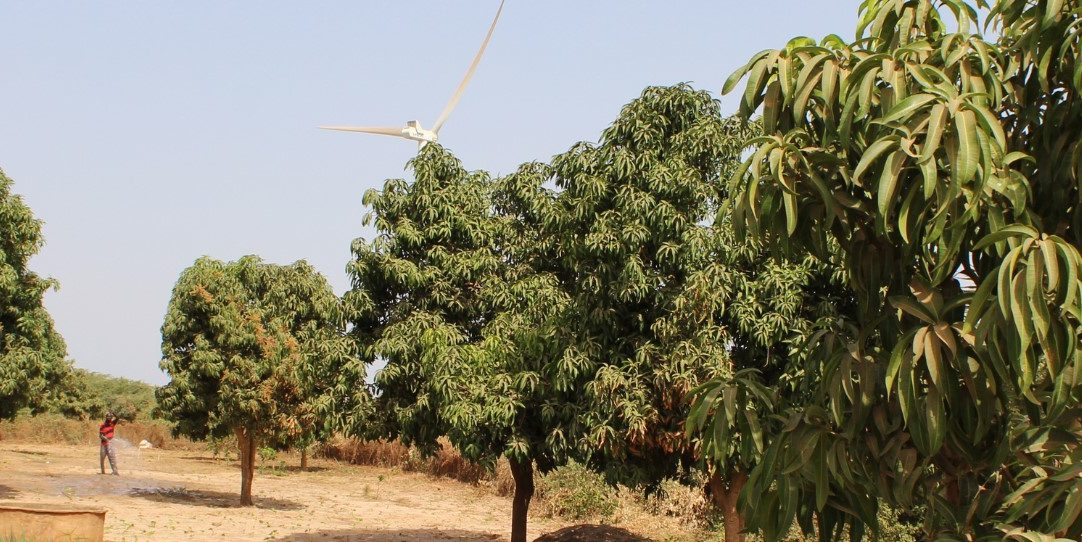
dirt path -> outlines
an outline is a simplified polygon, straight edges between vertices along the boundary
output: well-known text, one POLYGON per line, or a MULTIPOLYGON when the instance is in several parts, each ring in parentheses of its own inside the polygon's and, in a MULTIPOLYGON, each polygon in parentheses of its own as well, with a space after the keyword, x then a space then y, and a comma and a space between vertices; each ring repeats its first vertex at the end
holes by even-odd
MULTIPOLYGON (((184 540, 273 541, 369 541, 378 542, 481 541, 508 540, 511 501, 494 495, 488 490, 452 481, 389 469, 353 466, 313 460, 309 472, 289 468, 261 469, 254 481, 255 508, 237 508, 240 474, 235 462, 215 460, 207 452, 143 450, 128 446, 119 455, 120 477, 98 475, 98 450, 93 446, 36 445, 0 443, 0 502, 73 504, 107 509, 106 536, 107 541, 184 540)), ((542 518, 531 518, 530 539, 566 525, 542 518)))

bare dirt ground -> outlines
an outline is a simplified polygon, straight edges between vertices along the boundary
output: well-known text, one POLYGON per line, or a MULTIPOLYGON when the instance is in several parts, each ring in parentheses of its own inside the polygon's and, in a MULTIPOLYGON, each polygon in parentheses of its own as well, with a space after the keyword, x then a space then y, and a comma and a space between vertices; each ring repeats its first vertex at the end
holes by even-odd
MULTIPOLYGON (((410 542, 508 540, 511 502, 483 488, 420 474, 312 460, 308 471, 298 471, 296 457, 283 457, 292 467, 262 467, 256 475, 253 487, 255 507, 237 507, 240 475, 236 462, 213 459, 209 452, 146 450, 121 445, 118 460, 121 476, 99 475, 97 446, 15 444, 0 442, 0 502, 68 504, 107 509, 105 539, 111 541, 169 540, 410 542)), ((544 518, 530 518, 529 540, 568 525, 544 518)))

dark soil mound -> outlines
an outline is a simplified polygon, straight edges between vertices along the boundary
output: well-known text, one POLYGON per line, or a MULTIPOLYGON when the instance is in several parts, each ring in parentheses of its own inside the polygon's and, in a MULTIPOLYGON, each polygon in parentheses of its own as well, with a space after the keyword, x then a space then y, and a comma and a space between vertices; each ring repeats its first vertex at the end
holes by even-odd
POLYGON ((624 529, 610 526, 596 525, 576 525, 543 535, 535 540, 535 542, 651 542, 649 539, 636 535, 624 529))

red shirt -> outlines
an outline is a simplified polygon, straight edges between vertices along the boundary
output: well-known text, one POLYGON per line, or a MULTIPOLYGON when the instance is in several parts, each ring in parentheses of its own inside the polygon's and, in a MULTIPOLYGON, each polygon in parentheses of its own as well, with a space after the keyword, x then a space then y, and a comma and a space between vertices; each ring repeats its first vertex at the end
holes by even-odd
POLYGON ((104 446, 108 440, 112 440, 114 436, 115 426, 115 422, 112 424, 106 423, 102 423, 99 427, 99 432, 100 436, 107 440, 103 440, 102 443, 104 446))

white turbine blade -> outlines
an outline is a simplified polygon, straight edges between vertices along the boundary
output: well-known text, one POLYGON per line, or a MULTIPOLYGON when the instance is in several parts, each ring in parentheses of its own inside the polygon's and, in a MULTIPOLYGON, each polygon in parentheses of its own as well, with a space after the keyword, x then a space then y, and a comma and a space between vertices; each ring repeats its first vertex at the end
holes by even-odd
POLYGON ((494 18, 482 43, 480 48, 459 85, 449 101, 434 124, 432 130, 434 133, 438 133, 440 129, 456 106, 469 82, 477 68, 493 34, 495 28, 503 9, 505 0, 501 0, 500 5, 494 18))
POLYGON ((357 132, 400 137, 405 137, 402 133, 403 128, 397 127, 351 126, 318 126, 322 129, 341 131, 357 132))

